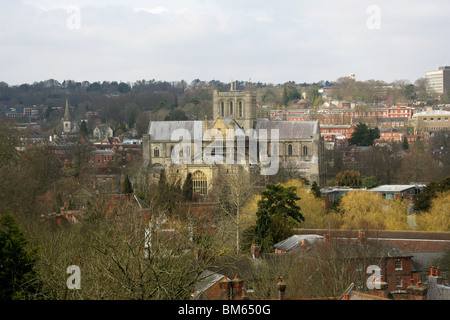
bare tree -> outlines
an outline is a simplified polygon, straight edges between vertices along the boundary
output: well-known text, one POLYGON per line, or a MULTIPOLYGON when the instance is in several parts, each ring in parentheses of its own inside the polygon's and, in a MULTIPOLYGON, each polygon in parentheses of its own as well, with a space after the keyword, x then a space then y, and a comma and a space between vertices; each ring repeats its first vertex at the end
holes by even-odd
POLYGON ((242 210, 256 192, 255 185, 250 182, 249 173, 244 171, 245 169, 236 166, 235 171, 220 175, 216 181, 215 186, 215 190, 211 193, 211 197, 217 204, 218 211, 223 214, 226 220, 231 221, 235 232, 235 238, 236 252, 239 253, 241 249, 241 233, 243 229, 248 227, 245 222, 242 210))

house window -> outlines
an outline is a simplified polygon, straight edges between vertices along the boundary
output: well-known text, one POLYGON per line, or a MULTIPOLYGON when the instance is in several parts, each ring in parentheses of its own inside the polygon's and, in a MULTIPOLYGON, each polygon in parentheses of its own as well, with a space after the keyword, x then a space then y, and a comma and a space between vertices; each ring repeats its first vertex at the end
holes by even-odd
POLYGON ((401 288, 403 287, 403 279, 401 278, 397 278, 396 281, 396 287, 401 288))
POLYGON ((292 156, 293 152, 292 144, 289 144, 288 147, 288 155, 291 156, 292 156))
POLYGON ((395 261, 395 270, 403 270, 402 265, 402 261, 398 260, 400 261, 395 261))
POLYGON ((159 150, 160 149, 156 148, 154 150, 154 156, 155 158, 159 158, 159 150))
POLYGON ((207 193, 207 178, 205 174, 201 171, 197 171, 192 175, 193 187, 193 191, 201 194, 206 195, 207 193))

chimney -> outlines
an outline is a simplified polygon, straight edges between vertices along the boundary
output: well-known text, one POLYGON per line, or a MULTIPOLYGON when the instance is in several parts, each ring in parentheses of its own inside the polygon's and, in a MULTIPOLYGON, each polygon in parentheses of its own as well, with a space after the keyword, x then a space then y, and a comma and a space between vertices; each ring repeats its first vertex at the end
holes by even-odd
POLYGON ((414 285, 412 279, 411 280, 411 285, 406 288, 407 293, 408 291, 409 297, 408 295, 408 300, 427 300, 427 297, 428 289, 425 285, 424 287, 421 281, 417 281, 417 285, 414 285))
POLYGON ((277 285, 278 296, 278 300, 285 300, 285 295, 286 285, 283 281, 281 276, 279 279, 280 280, 277 285))
POLYGON ((255 259, 260 259, 260 249, 258 244, 253 243, 251 246, 251 254, 254 260, 255 259))
POLYGON ((219 282, 220 291, 219 300, 230 300, 231 292, 231 281, 225 276, 224 275, 224 279, 219 282))
POLYGON ((383 280, 383 276, 380 276, 380 277, 379 281, 374 281, 374 289, 372 289, 372 294, 377 296, 387 298, 389 292, 388 291, 388 283, 383 280))
POLYGON ((235 275, 235 278, 231 281, 232 293, 232 299, 235 300, 242 300, 243 288, 243 283, 244 281, 238 278, 238 275, 235 275))
POLYGON ((366 236, 365 231, 360 230, 359 232, 358 230, 358 239, 360 243, 365 244, 366 242, 366 238, 367 240, 366 236))
POLYGON ((441 285, 443 282, 442 278, 439 274, 439 267, 434 268, 432 265, 430 268, 430 277, 436 278, 435 279, 436 284, 441 285))

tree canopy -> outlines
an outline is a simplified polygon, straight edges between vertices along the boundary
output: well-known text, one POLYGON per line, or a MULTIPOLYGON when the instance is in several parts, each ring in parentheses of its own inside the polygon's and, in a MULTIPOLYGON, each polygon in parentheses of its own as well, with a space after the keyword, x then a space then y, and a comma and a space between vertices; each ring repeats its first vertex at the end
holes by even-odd
POLYGON ((7 213, 0 216, 0 300, 25 299, 29 293, 35 293, 37 289, 36 274, 34 268, 36 261, 37 248, 28 248, 29 242, 25 235, 20 228, 15 217, 11 214, 7 213))
POLYGON ((267 184, 266 189, 262 191, 260 200, 258 201, 257 220, 255 228, 255 239, 263 251, 267 251, 272 248, 273 244, 285 239, 286 236, 290 236, 292 223, 298 223, 305 220, 301 212, 301 208, 297 205, 296 201, 301 199, 296 195, 296 187, 285 187, 280 184, 267 184))
POLYGON ((371 146, 373 145, 375 140, 379 138, 380 138, 380 133, 378 127, 376 127, 373 129, 369 128, 366 123, 359 123, 356 127, 349 140, 348 139, 348 144, 350 145, 363 146, 371 146))

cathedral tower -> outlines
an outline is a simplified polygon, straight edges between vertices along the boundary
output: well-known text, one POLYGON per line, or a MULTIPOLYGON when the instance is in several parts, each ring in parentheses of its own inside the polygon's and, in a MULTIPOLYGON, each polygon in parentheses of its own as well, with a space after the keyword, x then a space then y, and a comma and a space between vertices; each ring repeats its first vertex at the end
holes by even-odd
POLYGON ((227 92, 220 92, 216 90, 213 94, 213 118, 219 117, 224 118, 229 118, 233 119, 245 130, 253 128, 257 117, 256 106, 256 94, 252 92, 248 92, 237 90, 235 89, 235 85, 232 83, 230 87, 231 90, 227 92))

